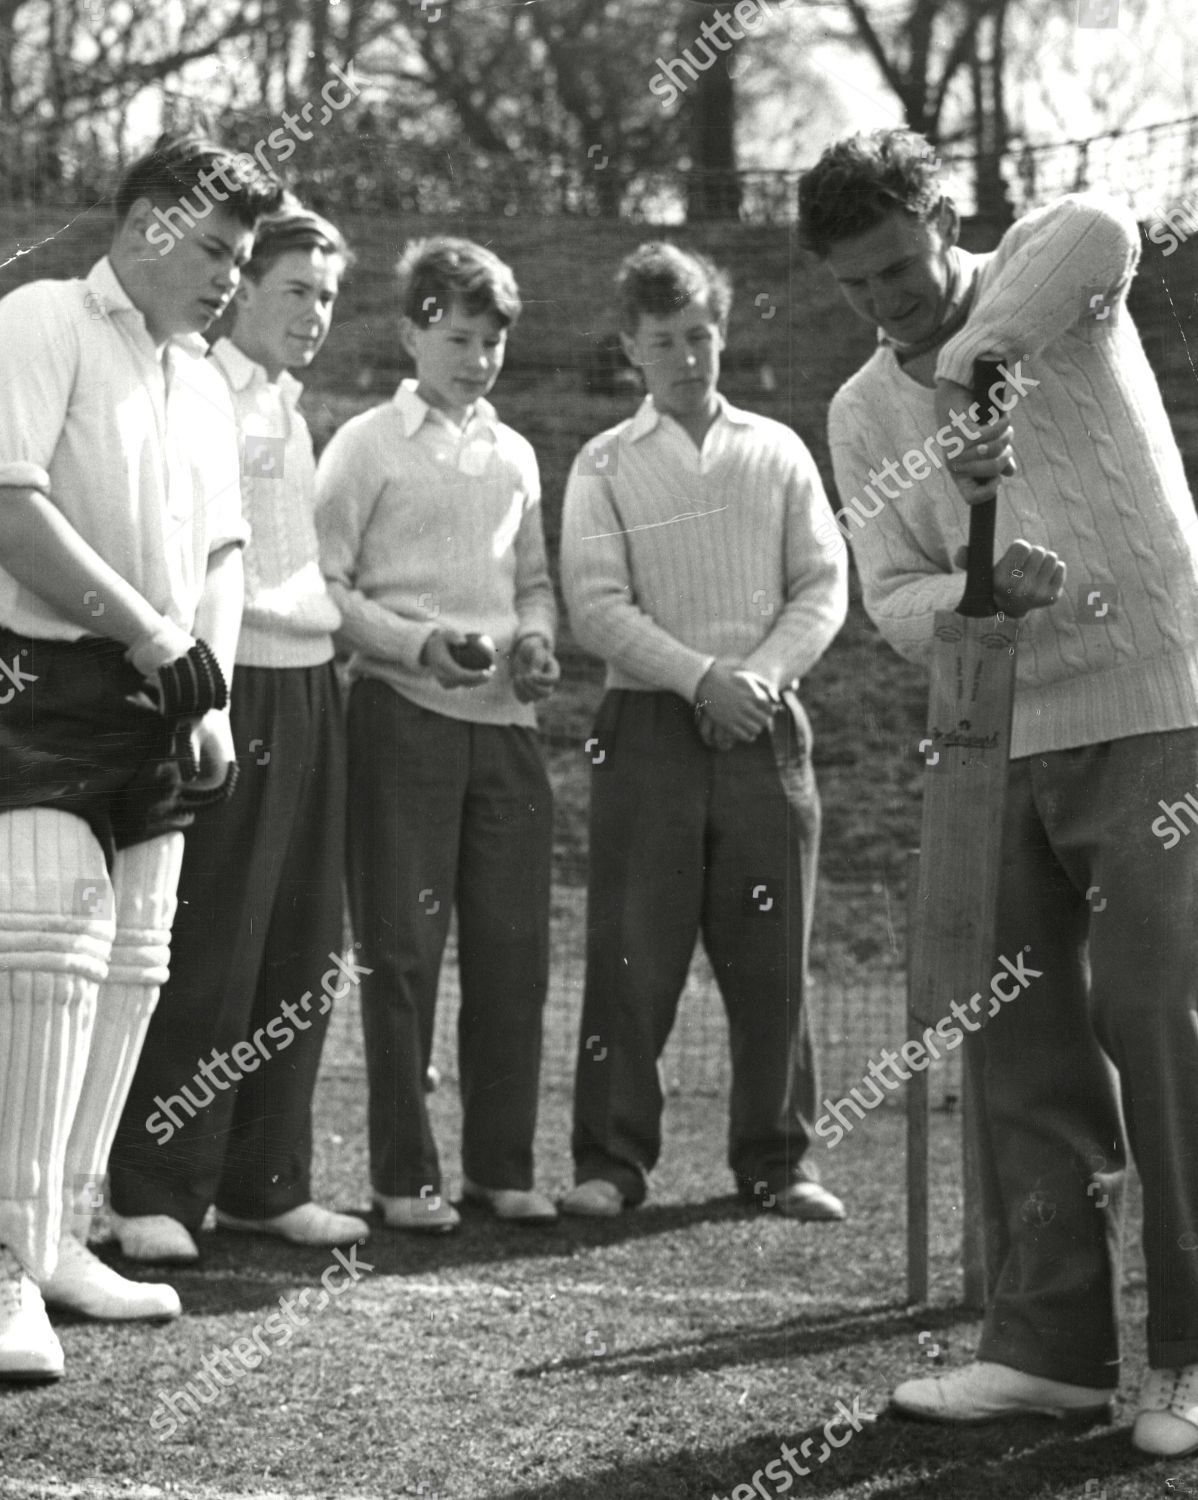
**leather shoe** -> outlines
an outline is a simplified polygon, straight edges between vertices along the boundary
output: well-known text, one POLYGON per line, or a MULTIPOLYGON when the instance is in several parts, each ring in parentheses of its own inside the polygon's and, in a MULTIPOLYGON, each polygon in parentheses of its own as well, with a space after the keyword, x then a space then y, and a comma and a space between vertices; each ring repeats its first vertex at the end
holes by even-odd
POLYGON ((1097 1388, 1088 1388, 1035 1376, 995 1362, 976 1361, 944 1375, 912 1379, 896 1387, 890 1405, 901 1415, 945 1424, 974 1425, 1038 1415, 1083 1425, 1112 1421, 1112 1391, 1097 1388))
POLYGON ((1152 1455, 1176 1457, 1198 1449, 1198 1363, 1182 1367, 1147 1371, 1141 1391, 1139 1407, 1133 1429, 1132 1440, 1135 1447, 1152 1455))
POLYGON ((335 1212, 309 1201, 279 1215, 264 1219, 245 1219, 216 1210, 216 1222, 218 1227, 238 1232, 255 1233, 280 1238, 292 1244, 315 1247, 331 1247, 355 1243, 369 1237, 369 1226, 365 1220, 354 1216, 335 1212))
POLYGON ((189 1230, 179 1221, 165 1214, 143 1215, 125 1217, 110 1213, 113 1230, 123 1255, 128 1259, 140 1262, 186 1264, 199 1260, 199 1250, 189 1230))
POLYGON ((560 1199, 560 1208, 563 1213, 576 1216, 598 1218, 619 1216, 625 1206, 623 1195, 618 1187, 604 1179, 593 1178, 576 1185, 560 1199))
POLYGON ((388 1227, 416 1233, 443 1234, 455 1231, 460 1226, 460 1217, 455 1208, 438 1193, 414 1197, 393 1197, 372 1192, 373 1201, 379 1208, 388 1227))
POLYGON ((0 1245, 0 1381, 47 1381, 61 1378, 64 1371, 63 1350, 47 1316, 44 1302, 36 1285, 14 1253, 4 1245, 0 1245))
POLYGON ((762 1201, 767 1210, 791 1219, 810 1222, 842 1220, 846 1218, 846 1210, 843 1202, 819 1183, 807 1179, 789 1184, 781 1193, 771 1195, 775 1200, 771 1206, 768 1197, 762 1201))
POLYGON ((47 1305, 71 1311, 99 1321, 162 1320, 177 1318, 181 1312, 180 1299, 170 1285, 134 1281, 121 1276, 97 1257, 71 1234, 63 1234, 59 1244, 58 1259, 54 1272, 39 1288, 47 1305))
POLYGON ((536 1190, 490 1189, 479 1186, 467 1178, 463 1178, 463 1198, 487 1205, 499 1220, 532 1224, 555 1222, 558 1216, 557 1210, 550 1199, 536 1190))

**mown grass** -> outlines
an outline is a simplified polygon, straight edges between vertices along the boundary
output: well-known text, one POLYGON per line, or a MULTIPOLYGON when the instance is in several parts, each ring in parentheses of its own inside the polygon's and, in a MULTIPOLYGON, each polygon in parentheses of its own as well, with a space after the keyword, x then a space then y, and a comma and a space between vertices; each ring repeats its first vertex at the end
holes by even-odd
MULTIPOLYGON (((172 1274, 187 1309, 183 1321, 162 1329, 62 1324, 69 1376, 57 1388, 0 1388, 0 1496, 202 1500, 239 1494, 463 1500, 697 1500, 727 1496, 777 1455, 781 1443, 816 1438, 840 1399, 877 1412, 895 1381, 969 1354, 978 1325, 959 1303, 956 1120, 934 1117, 932 1308, 906 1308, 902 1252, 901 1115, 879 1109, 820 1163, 852 1208, 847 1224, 803 1226, 744 1211, 732 1198, 723 1160, 723 1111, 693 1097, 669 1103, 666 1149, 648 1206, 615 1222, 518 1231, 470 1211, 457 1238, 428 1242, 377 1229, 358 1257, 373 1268, 304 1327, 214 1402, 164 1440, 149 1425, 160 1399, 198 1377, 202 1358, 261 1327, 283 1298, 316 1289, 331 1256, 226 1234, 205 1234, 202 1265, 172 1274)), ((880 1417, 793 1490, 841 1499, 929 1496, 942 1500, 1043 1500, 1049 1497, 1159 1497, 1184 1467, 1142 1461, 1119 1431, 1062 1432, 1038 1420, 965 1434, 880 1417)), ((317 1191, 346 1208, 365 1207, 364 1100, 360 1076, 342 1066, 326 1073, 318 1092, 317 1191)), ((568 1096, 557 1089, 545 1097, 538 1146, 542 1182, 568 1182, 568 1096)), ((1143 1278, 1137 1263, 1126 1280, 1130 1356, 1124 1391, 1133 1392, 1142 1355, 1143 1278)), ((436 1126, 448 1164, 456 1160, 457 1098, 446 1088, 433 1097, 436 1126)))

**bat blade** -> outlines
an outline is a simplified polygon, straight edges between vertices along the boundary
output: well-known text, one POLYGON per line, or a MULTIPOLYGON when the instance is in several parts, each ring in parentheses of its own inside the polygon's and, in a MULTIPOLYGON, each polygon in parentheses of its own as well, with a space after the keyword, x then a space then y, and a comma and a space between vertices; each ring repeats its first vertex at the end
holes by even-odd
POLYGON ((986 995, 995 960, 997 898, 1015 683, 1015 623, 1009 619, 972 619, 943 610, 935 618, 927 735, 921 745, 926 766, 911 976, 911 1012, 922 1026, 933 1026, 949 1013, 953 999, 967 1005, 975 991, 986 995))
MULTIPOLYGON (((948 1015, 953 1000, 968 1006, 975 992, 985 996, 994 971, 997 901, 1015 683, 1016 622, 997 613, 993 600, 994 499, 971 508, 966 592, 957 611, 940 611, 935 614, 927 733, 921 745, 926 766, 915 930, 912 938, 911 1012, 925 1027, 948 1015)), ((979 359, 974 368, 974 398, 986 422, 994 410, 996 364, 979 359)))

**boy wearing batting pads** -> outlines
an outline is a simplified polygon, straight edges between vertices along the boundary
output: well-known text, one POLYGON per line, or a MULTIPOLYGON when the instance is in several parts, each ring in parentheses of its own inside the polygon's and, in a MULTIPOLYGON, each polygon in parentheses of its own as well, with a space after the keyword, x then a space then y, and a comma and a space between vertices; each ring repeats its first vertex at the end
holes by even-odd
POLYGON ((171 1317, 180 1311, 174 1291, 120 1278, 86 1250, 87 1226, 148 1020, 165 977, 186 810, 185 781, 201 793, 222 787, 234 756, 226 705, 242 595, 241 547, 245 539, 232 408, 199 336, 234 293, 259 214, 276 202, 274 185, 243 177, 233 158, 208 141, 165 141, 132 168, 118 191, 112 248, 83 281, 36 282, 10 294, 0 306, 0 658, 21 668, 22 690, 0 696, 0 1377, 56 1378, 64 1364, 44 1303, 100 1318, 171 1317), (174 214, 181 228, 163 249, 158 213, 174 214))
MULTIPOLYGON (((1143 1183, 1149 1365, 1132 1438, 1142 1450, 1165 1455, 1198 1450, 1198 1117, 1193 1082, 1198 1073, 1198 840, 1168 853, 1151 829, 1161 804, 1198 781, 1198 523, 1166 412, 1125 303, 1140 249, 1137 225, 1127 209, 1100 195, 1071 195, 1026 215, 988 256, 969 255, 957 247, 958 218, 926 141, 893 130, 834 144, 800 183, 801 237, 833 273, 850 308, 879 331, 880 348, 833 400, 828 427, 841 502, 869 494, 849 525, 869 613, 893 647, 916 662, 927 657, 935 612, 955 607, 969 506, 998 492, 994 611, 1018 619, 1017 679, 999 887, 996 958, 1029 976, 1028 990, 965 1037, 980 1163, 987 1307, 978 1358, 956 1372, 904 1382, 893 1397, 900 1412, 937 1421, 971 1424, 1031 1413, 1086 1419, 1106 1416, 1118 1377, 1119 1245, 1126 1130, 1143 1183), (966 419, 974 359, 1002 360, 1004 417, 981 428, 966 419)), ((826 544, 843 546, 830 521, 826 544)))

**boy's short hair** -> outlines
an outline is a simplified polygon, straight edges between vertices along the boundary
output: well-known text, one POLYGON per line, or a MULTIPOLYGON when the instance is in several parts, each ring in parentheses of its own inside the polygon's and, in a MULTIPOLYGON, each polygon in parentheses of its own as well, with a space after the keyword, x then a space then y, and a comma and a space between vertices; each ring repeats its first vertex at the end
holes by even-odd
POLYGON ((491 312, 504 328, 515 325, 523 308, 514 274, 493 252, 471 241, 451 236, 434 236, 409 242, 396 268, 399 283, 401 312, 418 327, 429 327, 447 302, 456 302, 470 316, 491 312))
POLYGON ((929 141, 917 132, 903 129, 883 129, 842 139, 826 149, 816 164, 799 179, 799 243, 823 260, 835 242, 872 230, 896 210, 923 220, 932 217, 943 196, 939 176, 940 161, 929 141))
POLYGON ((197 133, 175 134, 162 134, 150 150, 129 168, 118 187, 114 205, 116 226, 122 226, 135 202, 146 197, 159 208, 182 203, 194 193, 199 204, 208 201, 226 211, 247 228, 252 228, 261 216, 275 211, 283 200, 283 190, 279 181, 261 169, 252 157, 229 150, 211 138, 197 133), (219 182, 219 192, 213 192, 205 183, 219 182))
POLYGON ((620 330, 627 335, 635 334, 642 315, 665 317, 677 312, 693 300, 705 299, 714 319, 722 330, 726 328, 732 300, 732 287, 728 275, 708 258, 697 252, 683 250, 668 242, 654 241, 642 244, 621 262, 615 278, 620 330))
POLYGON ((332 223, 305 207, 292 194, 287 194, 280 208, 257 221, 251 259, 246 263, 242 274, 257 283, 279 259, 292 251, 318 249, 327 255, 339 257, 346 269, 353 264, 355 258, 341 233, 332 223))

